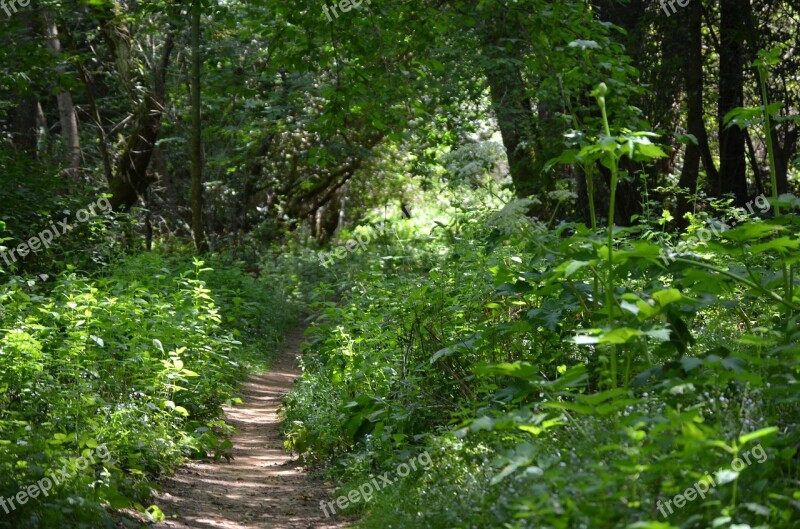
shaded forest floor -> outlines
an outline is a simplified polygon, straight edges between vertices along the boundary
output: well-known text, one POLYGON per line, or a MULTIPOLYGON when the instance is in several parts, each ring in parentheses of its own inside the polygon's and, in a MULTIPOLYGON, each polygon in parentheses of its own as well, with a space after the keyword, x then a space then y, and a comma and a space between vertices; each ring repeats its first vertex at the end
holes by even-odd
POLYGON ((231 462, 205 463, 192 464, 182 468, 164 482, 156 501, 167 516, 167 521, 156 526, 161 529, 250 529, 273 528, 278 529, 345 528, 352 519, 337 516, 326 519, 319 506, 321 500, 328 500, 333 489, 305 472, 296 459, 284 451, 277 411, 282 397, 290 391, 293 381, 301 373, 296 362, 304 335, 302 326, 288 335, 285 343, 268 374, 252 375, 243 386, 243 404, 225 409, 226 421, 237 428, 231 462))

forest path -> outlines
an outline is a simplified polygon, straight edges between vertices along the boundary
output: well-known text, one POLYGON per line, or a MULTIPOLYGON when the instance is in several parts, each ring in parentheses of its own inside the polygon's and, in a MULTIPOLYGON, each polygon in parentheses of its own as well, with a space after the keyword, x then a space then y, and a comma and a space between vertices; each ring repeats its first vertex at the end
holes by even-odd
POLYGON ((250 377, 243 386, 243 404, 225 408, 226 421, 238 429, 233 441, 233 460, 229 463, 195 463, 181 468, 163 483, 161 492, 156 495, 156 502, 166 515, 168 520, 157 525, 157 529, 330 529, 347 527, 354 519, 341 516, 326 518, 320 508, 320 500, 330 500, 331 488, 308 474, 302 469, 297 460, 284 451, 277 411, 282 397, 290 391, 294 380, 300 373, 297 363, 304 328, 300 327, 288 335, 280 353, 267 373, 250 377))

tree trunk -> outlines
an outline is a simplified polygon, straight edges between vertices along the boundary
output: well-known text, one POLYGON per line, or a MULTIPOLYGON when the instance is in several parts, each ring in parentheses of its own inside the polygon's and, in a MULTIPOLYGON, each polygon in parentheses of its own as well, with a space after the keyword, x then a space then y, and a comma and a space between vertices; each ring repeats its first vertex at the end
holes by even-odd
POLYGON ((719 102, 718 111, 720 147, 720 169, 718 177, 713 187, 714 194, 718 197, 732 192, 737 206, 744 206, 748 197, 746 173, 744 131, 737 126, 726 127, 723 123, 723 118, 730 110, 743 105, 744 67, 743 63, 744 41, 744 21, 748 15, 749 3, 745 0, 720 0, 720 49, 719 102))
POLYGON ((776 182, 779 194, 789 193, 788 176, 789 165, 796 151, 798 138, 800 135, 800 130, 795 127, 789 128, 788 124, 784 124, 785 128, 785 133, 784 140, 782 144, 778 141, 777 126, 773 126, 773 142, 775 146, 775 158, 776 182))
POLYGON ((87 98, 89 103, 90 114, 95 126, 99 149, 103 163, 104 173, 106 180, 110 185, 113 181, 113 169, 111 161, 111 156, 108 149, 108 142, 101 115, 94 94, 95 88, 93 78, 87 67, 82 64, 78 64, 78 70, 85 85, 87 98))
MULTIPOLYGON (((105 39, 114 56, 118 75, 118 79, 136 105, 134 125, 123 151, 120 155, 109 187, 112 195, 110 202, 114 211, 127 211, 133 207, 151 184, 147 176, 147 170, 160 130, 166 95, 166 74, 174 44, 175 29, 172 24, 168 25, 159 61, 153 66, 152 85, 143 95, 139 95, 141 88, 150 84, 146 79, 142 79, 135 73, 140 70, 135 64, 136 58, 132 56, 130 44, 132 39, 129 31, 116 11, 118 6, 110 2, 92 8, 100 21, 105 39)), ((181 4, 175 3, 172 8, 179 11, 181 4)), ((176 17, 177 13, 170 13, 176 17)))
MULTIPOLYGON (((37 122, 38 100, 34 86, 31 84, 13 92, 12 100, 16 101, 11 122, 12 142, 16 149, 26 154, 32 158, 38 158, 38 139, 37 122)), ((30 51, 35 47, 34 43, 39 34, 36 22, 35 11, 31 9, 24 9, 15 15, 19 19, 21 26, 20 31, 13 33, 14 44, 22 54, 26 50, 30 51)))
POLYGON ((718 181, 719 176, 710 151, 703 113, 704 92, 702 38, 702 5, 698 2, 692 2, 686 9, 688 40, 688 52, 685 58, 685 80, 687 111, 687 132, 697 139, 698 144, 687 143, 683 166, 679 182, 677 217, 678 226, 684 227, 688 224, 684 215, 692 210, 689 197, 694 195, 697 185, 700 161, 702 160, 708 180, 712 182, 718 181))
POLYGON ((13 128, 13 141, 15 146, 28 155, 33 158, 37 157, 37 131, 36 127, 37 115, 37 100, 35 96, 31 94, 24 94, 17 96, 17 104, 14 111, 13 128))
POLYGON ((521 72, 522 58, 518 43, 512 43, 508 49, 510 37, 509 22, 505 20, 491 20, 482 37, 482 48, 487 57, 484 72, 489 86, 492 106, 507 154, 509 169, 516 194, 520 198, 529 197, 538 191, 535 179, 531 148, 534 126, 531 103, 528 95, 528 91, 521 72))
POLYGON ((117 164, 110 187, 112 208, 116 211, 126 211, 136 204, 139 198, 151 183, 147 177, 147 171, 154 147, 161 129, 161 118, 164 111, 166 72, 174 42, 174 36, 170 31, 165 42, 160 65, 154 73, 155 81, 152 93, 145 94, 143 102, 138 109, 134 127, 117 164))
MULTIPOLYGON (((73 171, 77 171, 80 167, 81 161, 81 151, 77 116, 70 91, 62 91, 57 94, 57 99, 63 144, 67 153, 68 164, 73 171)), ((61 53, 61 46, 58 35, 58 31, 54 16, 48 11, 45 15, 45 25, 48 47, 58 57, 61 53)), ((59 66, 57 72, 62 73, 63 67, 59 66)))
POLYGON ((132 131, 123 152, 120 156, 110 188, 112 196, 110 201, 114 211, 127 211, 134 206, 150 185, 147 172, 153 149, 161 129, 162 104, 155 95, 146 95, 147 102, 139 112, 135 127, 132 131))
POLYGON ((201 72, 200 34, 201 30, 200 25, 202 5, 200 0, 193 0, 192 7, 191 50, 191 107, 192 123, 191 156, 192 163, 191 180, 192 227, 196 249, 199 254, 207 253, 209 248, 205 236, 203 221, 202 152, 201 96, 200 76, 201 72))

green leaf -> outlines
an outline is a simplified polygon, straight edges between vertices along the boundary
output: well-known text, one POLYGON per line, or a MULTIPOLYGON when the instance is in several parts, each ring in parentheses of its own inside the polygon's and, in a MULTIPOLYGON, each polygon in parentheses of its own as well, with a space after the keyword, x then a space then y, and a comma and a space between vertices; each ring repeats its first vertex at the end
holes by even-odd
POLYGON ((568 47, 573 48, 579 48, 583 50, 590 49, 599 49, 601 48, 599 44, 593 40, 586 40, 576 39, 568 44, 568 47))
POLYGON ((535 436, 537 436, 544 432, 544 429, 538 426, 529 424, 522 424, 517 426, 518 429, 532 434, 535 436))
POLYGON ((545 402, 541 404, 542 407, 572 411, 586 415, 592 414, 593 409, 589 406, 576 403, 566 402, 552 402, 545 402))
POLYGON ((632 339, 643 335, 643 332, 637 329, 623 327, 619 328, 616 328, 601 335, 598 343, 618 344, 622 344, 626 343, 632 339))
POLYGON ((652 294, 652 298, 662 307, 664 307, 670 304, 682 300, 683 296, 679 290, 673 288, 659 291, 652 294))
POLYGON ((473 371, 477 374, 506 376, 528 380, 540 377, 538 369, 530 363, 524 362, 516 362, 512 363, 504 363, 492 365, 485 364, 476 366, 473 371))
POLYGON ((761 222, 749 223, 741 225, 731 230, 726 231, 721 235, 730 240, 741 242, 747 242, 763 238, 772 235, 782 229, 781 227, 768 224, 761 222))
POLYGON ((771 240, 767 242, 754 245, 750 248, 750 252, 755 255, 761 254, 769 250, 775 250, 783 254, 787 254, 800 248, 800 239, 793 239, 787 236, 783 236, 771 240))
POLYGON ((151 505, 143 512, 150 521, 156 523, 160 523, 165 521, 166 517, 162 510, 156 505, 151 505))
POLYGON ((729 469, 723 469, 716 472, 715 475, 716 476, 718 485, 723 485, 731 482, 736 480, 740 473, 729 469))
POLYGON ((591 264, 589 261, 570 261, 567 265, 564 271, 564 279, 568 278, 576 272, 581 269, 591 264))
POLYGON ((743 504, 745 508, 756 514, 767 517, 771 515, 771 510, 767 507, 757 503, 751 502, 747 502, 743 504))
POLYGON ((756 431, 743 435, 739 437, 738 442, 741 446, 751 441, 764 437, 771 435, 778 432, 778 427, 766 427, 756 431))
POLYGON ((452 355, 454 351, 448 347, 439 350, 431 357, 430 362, 432 364, 438 360, 444 357, 452 355))

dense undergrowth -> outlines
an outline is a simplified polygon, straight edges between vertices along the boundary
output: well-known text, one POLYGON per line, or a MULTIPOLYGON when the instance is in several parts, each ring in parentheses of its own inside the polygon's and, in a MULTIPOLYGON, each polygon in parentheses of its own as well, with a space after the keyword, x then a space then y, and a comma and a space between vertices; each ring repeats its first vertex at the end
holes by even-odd
MULTIPOLYGON (((221 421, 221 405, 236 398, 238 381, 249 367, 264 365, 297 313, 279 282, 269 287, 242 272, 238 264, 215 259, 206 263, 156 254, 144 254, 137 257, 124 257, 92 274, 66 272, 45 281, 6 275, 0 291, 0 325, 4 331, 0 343, 0 476, 0 496, 8 498, 64 468, 70 476, 44 495, 20 505, 12 499, 10 513, 0 512, 0 527, 50 528, 55 526, 81 528, 113 527, 110 507, 141 507, 151 493, 150 482, 187 458, 228 456, 230 428, 221 421)), ((161 516, 156 506, 147 513, 156 520, 161 516)))
MULTIPOLYGON (((786 196, 780 217, 747 219, 734 228, 680 246, 682 253, 665 260, 661 251, 673 236, 664 231, 660 207, 633 228, 615 229, 612 273, 608 275, 609 255, 606 234, 570 222, 548 227, 525 217, 526 203, 514 200, 498 211, 462 204, 425 229, 396 220, 388 236, 318 272, 328 278, 317 287, 321 297, 336 289, 340 301, 320 300, 300 383, 284 404, 287 443, 340 482, 342 495, 426 449, 434 465, 378 492, 370 503, 358 502, 349 512, 367 510, 361 528, 539 528, 800 527, 797 378, 799 347, 797 278, 791 273, 798 258, 797 200, 786 196), (673 498, 710 475, 717 485, 679 509, 673 498), (749 463, 742 468, 734 459, 747 454, 749 463), (608 289, 614 300, 609 314, 608 289)), ((689 235, 725 221, 731 212, 709 210, 695 215, 689 235)))

